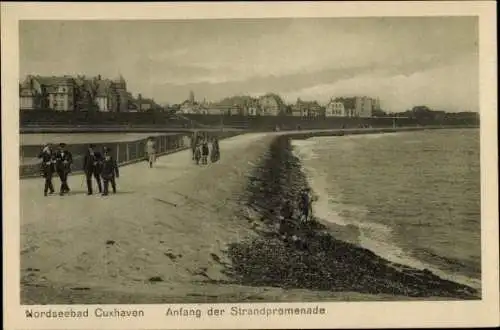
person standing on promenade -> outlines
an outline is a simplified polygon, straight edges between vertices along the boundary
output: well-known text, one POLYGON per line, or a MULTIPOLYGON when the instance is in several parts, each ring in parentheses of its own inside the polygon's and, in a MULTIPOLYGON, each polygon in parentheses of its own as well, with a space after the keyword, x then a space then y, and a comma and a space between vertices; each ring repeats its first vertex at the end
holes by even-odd
POLYGON ((59 150, 56 155, 56 169, 58 174, 61 181, 60 194, 61 196, 70 191, 67 181, 68 176, 71 171, 71 168, 73 161, 72 155, 70 151, 66 150, 66 143, 59 143, 59 150))
POLYGON ((103 191, 102 196, 107 196, 108 194, 109 183, 111 183, 113 193, 116 193, 116 183, 115 179, 119 177, 119 171, 117 163, 111 155, 111 148, 105 147, 104 150, 104 156, 102 162, 101 170, 101 174, 103 181, 104 187, 103 191))
POLYGON ((147 139, 146 146, 146 153, 148 158, 149 166, 151 169, 153 166, 154 161, 155 163, 156 157, 156 147, 154 139, 151 137, 147 139))
POLYGON ((45 180, 44 191, 44 196, 47 196, 49 191, 51 195, 55 192, 52 180, 53 175, 55 171, 55 155, 50 144, 45 144, 41 152, 39 153, 38 158, 41 158, 42 162, 41 165, 41 173, 45 180))
POLYGON ((191 134, 190 145, 192 152, 192 160, 195 160, 195 154, 197 146, 198 143, 197 138, 196 132, 193 132, 192 136, 191 134))
POLYGON ((200 164, 200 160, 202 156, 201 145, 199 144, 197 145, 196 145, 194 153, 194 159, 196 163, 196 165, 198 165, 200 164))
POLYGON ((87 195, 93 195, 92 182, 92 175, 97 182, 99 193, 102 193, 102 187, 100 175, 100 169, 102 158, 102 156, 100 152, 94 150, 96 145, 90 144, 84 158, 84 166, 83 166, 86 177, 87 188, 88 190, 87 195))
POLYGON ((220 159, 220 155, 219 144, 217 137, 214 137, 212 141, 211 160, 212 163, 216 162, 220 159))
POLYGON ((208 163, 209 150, 208 141, 205 139, 202 144, 202 163, 203 165, 207 165, 208 163))

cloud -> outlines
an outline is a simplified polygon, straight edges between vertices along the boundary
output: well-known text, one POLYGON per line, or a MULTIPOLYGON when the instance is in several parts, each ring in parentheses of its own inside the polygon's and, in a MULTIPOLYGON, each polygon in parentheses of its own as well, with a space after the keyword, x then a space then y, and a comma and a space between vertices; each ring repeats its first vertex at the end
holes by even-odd
POLYGON ((403 72, 387 75, 359 75, 329 84, 320 84, 283 94, 286 99, 292 101, 299 97, 306 99, 318 99, 325 103, 332 97, 341 96, 359 96, 363 95, 380 98, 384 109, 392 112, 405 110, 419 104, 426 104, 432 107, 449 111, 457 110, 478 111, 479 96, 478 75, 478 67, 470 64, 470 60, 466 55, 452 60, 447 65, 411 72, 403 72))
POLYGON ((417 18, 253 19, 209 20, 90 22, 21 22, 20 29, 21 75, 33 73, 56 75, 77 73, 113 77, 121 73, 126 79, 133 94, 140 93, 164 102, 180 102, 186 99, 190 89, 202 98, 218 99, 235 94, 252 94, 264 92, 276 92, 293 99, 297 96, 327 100, 333 92, 380 95, 381 101, 395 108, 407 106, 406 100, 419 103, 432 102, 445 106, 460 106, 478 98, 467 91, 477 89, 477 17, 421 17, 417 18))
MULTIPOLYGON (((174 61, 180 66, 195 66, 210 70, 210 75, 200 70, 199 77, 193 76, 193 82, 233 80, 237 81, 266 76, 284 76, 329 70, 333 68, 340 69, 363 66, 383 66, 402 65, 429 59, 443 63, 457 54, 473 50, 475 39, 468 33, 456 33, 462 31, 446 20, 439 25, 435 20, 407 20, 403 26, 410 26, 406 29, 400 29, 398 25, 390 20, 341 20, 337 22, 333 20, 293 20, 285 27, 261 35, 240 33, 234 26, 232 33, 225 31, 225 34, 216 36, 207 34, 206 38, 199 39, 189 47, 189 52, 185 48, 176 56, 170 51, 166 53, 166 59, 174 61)), ((161 59, 157 64, 161 66, 161 59)))
MULTIPOLYGON (((234 80, 234 78, 227 77, 228 80, 221 79, 221 81, 203 80, 185 84, 166 82, 157 86, 158 90, 163 90, 168 95, 187 95, 189 90, 193 90, 202 95, 211 99, 217 99, 228 95, 239 94, 254 94, 263 91, 279 93, 285 95, 297 95, 301 93, 310 94, 316 87, 311 86, 320 86, 324 85, 328 86, 339 81, 346 81, 360 79, 368 80, 372 77, 380 77, 376 79, 383 79, 396 75, 407 75, 441 65, 440 62, 436 62, 432 57, 425 57, 412 63, 399 63, 389 66, 384 64, 374 65, 373 64, 361 66, 338 68, 332 68, 325 70, 312 72, 288 74, 279 76, 274 75, 256 76, 243 80, 234 80)), ((328 94, 315 93, 319 99, 325 99, 329 98, 328 94)), ((182 100, 176 100, 177 103, 182 100)))

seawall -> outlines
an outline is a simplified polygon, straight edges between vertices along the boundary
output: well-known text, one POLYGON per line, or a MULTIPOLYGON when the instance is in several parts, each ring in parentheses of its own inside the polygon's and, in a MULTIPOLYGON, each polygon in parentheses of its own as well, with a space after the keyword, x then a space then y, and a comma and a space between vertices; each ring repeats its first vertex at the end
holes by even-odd
MULTIPOLYGON (((298 192, 308 185, 299 160, 292 152, 290 138, 299 139, 322 135, 336 135, 328 132, 296 132, 292 134, 277 134, 261 163, 256 167, 248 184, 248 199, 245 211, 247 217, 252 218, 259 223, 257 238, 251 238, 231 244, 227 252, 232 264, 230 274, 237 282, 246 285, 279 287, 289 289, 303 289, 383 295, 403 296, 420 298, 471 299, 480 299, 480 293, 476 289, 441 278, 426 269, 420 270, 387 261, 374 253, 353 243, 341 240, 334 228, 321 223, 315 219, 307 224, 300 222, 295 216, 282 218, 285 201, 298 202, 298 192)), ((369 130, 370 133, 401 131, 400 130, 369 130)), ((344 134, 361 134, 367 130, 355 130, 344 134)))

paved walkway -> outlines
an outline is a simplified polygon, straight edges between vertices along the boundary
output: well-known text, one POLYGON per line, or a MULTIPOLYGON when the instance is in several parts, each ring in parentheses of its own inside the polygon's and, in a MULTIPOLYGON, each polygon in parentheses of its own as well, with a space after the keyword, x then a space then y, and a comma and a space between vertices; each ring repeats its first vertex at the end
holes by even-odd
MULTIPOLYGON (((28 284, 44 282, 78 284, 82 286, 137 290, 152 290, 148 279, 155 276, 161 276, 169 290, 177 286, 182 282, 192 288, 193 277, 201 280, 206 276, 221 280, 220 265, 213 261, 211 254, 216 254, 222 259, 221 250, 241 236, 247 236, 251 223, 234 218, 234 210, 239 204, 240 195, 244 190, 249 172, 257 160, 269 148, 270 134, 248 134, 221 141, 221 161, 207 166, 197 166, 192 162, 190 151, 183 151, 159 158, 152 170, 146 162, 121 167, 118 182, 118 194, 104 197, 100 195, 87 196, 83 174, 69 177, 70 195, 43 197, 43 179, 21 180, 21 275, 28 284), (200 278, 196 274, 201 272, 205 274, 200 278), (34 274, 29 269, 39 269, 34 274)), ((59 184, 56 177, 54 182, 57 189, 59 184)))
MULTIPOLYGON (((61 219, 87 216, 91 215, 105 218, 106 216, 99 207, 111 204, 115 207, 120 207, 126 202, 137 201, 151 195, 158 189, 165 189, 168 183, 170 189, 173 184, 180 185, 192 180, 196 175, 205 172, 210 172, 210 168, 226 164, 233 159, 235 151, 240 151, 242 147, 262 138, 265 134, 255 134, 247 134, 220 141, 222 157, 218 163, 207 166, 196 166, 191 159, 191 150, 186 150, 158 158, 153 168, 150 169, 147 162, 142 162, 126 166, 120 167, 120 177, 117 181, 118 194, 104 197, 96 193, 92 196, 86 196, 86 187, 85 178, 83 174, 69 176, 68 183, 72 191, 67 196, 43 196, 44 179, 24 179, 20 181, 20 190, 22 215, 21 224, 37 223, 43 221, 51 221, 55 218, 61 219)), ((57 192, 59 189, 60 182, 56 174, 53 181, 57 192)), ((94 191, 98 190, 94 180, 94 191)))

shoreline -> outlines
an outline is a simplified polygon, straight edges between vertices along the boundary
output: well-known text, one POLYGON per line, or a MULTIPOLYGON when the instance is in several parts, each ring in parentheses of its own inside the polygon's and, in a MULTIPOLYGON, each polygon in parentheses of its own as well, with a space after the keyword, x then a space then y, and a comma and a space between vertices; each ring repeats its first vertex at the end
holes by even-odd
MULTIPOLYGON (((111 199, 122 198, 125 207, 115 215, 113 205, 108 202, 103 205, 107 219, 96 218, 92 215, 67 222, 50 218, 37 225, 25 211, 29 232, 24 233, 27 246, 23 246, 21 277, 21 301, 26 304, 56 304, 79 303, 84 304, 214 302, 368 301, 480 299, 478 293, 469 287, 441 279, 427 271, 418 271, 405 266, 392 264, 370 251, 334 238, 335 226, 328 227, 315 221, 306 226, 291 221, 278 228, 278 215, 285 198, 296 198, 296 190, 307 185, 300 163, 292 153, 289 132, 276 132, 257 138, 240 136, 220 142, 224 156, 219 163, 209 167, 185 169, 188 152, 180 152, 162 158, 165 163, 157 168, 172 166, 168 172, 163 172, 170 184, 167 190, 157 177, 151 176, 147 182, 111 199), (146 216, 133 204, 135 189, 150 189, 140 207, 149 207, 153 210, 146 216), (104 279, 92 256, 108 253, 112 263, 107 266, 104 279), (62 269, 51 250, 64 251, 63 244, 70 244, 73 250, 66 257, 62 269), (60 223, 60 230, 68 233, 69 241, 59 234, 51 232, 50 222, 60 223), (154 275, 162 276, 163 281, 153 283, 147 278, 154 275), (161 200, 175 202, 179 207, 166 206, 161 200), (144 250, 133 260, 126 255, 144 250), (209 235, 209 240, 200 242, 199 235, 209 235), (117 243, 109 247, 105 241, 112 238, 117 243), (76 227, 83 229, 77 237, 73 234, 76 227), (139 222, 141 228, 138 234, 134 230, 139 222), (173 185, 180 180, 189 180, 180 185, 173 185), (83 274, 80 269, 92 270, 83 274), (195 269, 206 269, 196 274, 195 269), (110 275, 119 277, 110 281, 110 275), (300 239, 293 241, 293 234, 300 239), (89 241, 102 242, 97 245, 89 241)), ((137 169, 137 165, 124 166, 124 180, 137 169)), ((93 203, 88 198, 76 196, 83 203, 93 203)), ((24 184, 34 185, 33 179, 24 184)), ((54 198, 53 203, 63 203, 54 198)))
MULTIPOLYGON (((307 184, 319 198, 313 205, 313 214, 317 215, 317 221, 328 227, 337 239, 358 245, 371 251, 383 258, 391 262, 400 264, 417 269, 427 269, 442 278, 461 284, 469 286, 477 290, 481 290, 481 273, 478 274, 468 269, 462 272, 454 272, 453 266, 439 264, 434 263, 429 257, 423 258, 411 249, 401 247, 391 238, 393 229, 383 223, 373 222, 354 222, 348 221, 335 210, 328 205, 328 200, 333 196, 326 192, 323 184, 320 182, 322 178, 318 177, 315 169, 307 167, 303 163, 301 169, 306 178, 307 184), (383 234, 382 239, 376 239, 372 237, 367 239, 362 239, 363 233, 367 230, 373 231, 376 227, 379 235, 383 234)), ((302 146, 300 140, 291 138, 293 154, 302 164, 302 156, 309 157, 301 154, 307 152, 307 146, 302 146)), ((447 258, 436 255, 433 260, 442 260, 447 258)), ((455 260, 449 260, 450 263, 458 264, 461 261, 455 260)), ((336 203, 341 203, 337 198, 336 203)))
POLYGON ((345 242, 336 237, 336 224, 326 225, 315 219, 308 224, 300 223, 296 218, 280 223, 279 212, 286 200, 298 200, 297 191, 308 186, 307 180, 301 168, 301 163, 293 153, 290 142, 291 137, 284 135, 276 138, 266 159, 255 171, 254 178, 248 187, 252 193, 248 204, 249 208, 255 210, 263 223, 259 238, 231 245, 229 251, 232 261, 236 266, 233 276, 243 283, 249 285, 272 285, 291 288, 304 288, 316 290, 351 291, 373 294, 391 294, 423 298, 436 296, 449 298, 472 299, 479 299, 480 293, 474 288, 439 277, 427 269, 421 270, 388 261, 369 250, 352 243, 345 242))

